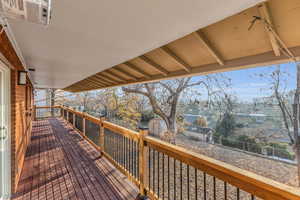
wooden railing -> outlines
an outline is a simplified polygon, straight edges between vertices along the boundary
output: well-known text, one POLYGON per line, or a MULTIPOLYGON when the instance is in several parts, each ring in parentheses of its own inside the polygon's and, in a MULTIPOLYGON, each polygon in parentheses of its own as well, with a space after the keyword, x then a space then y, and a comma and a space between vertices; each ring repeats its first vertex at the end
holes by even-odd
MULTIPOLYGON (((105 156, 108 160, 131 180, 135 184, 139 187, 140 194, 149 196, 152 199, 246 199, 287 200, 300 200, 300 190, 274 181, 214 159, 192 152, 180 147, 170 144, 149 136, 147 130, 142 130, 136 132, 106 121, 104 117, 96 118, 85 113, 79 112, 66 107, 56 106, 55 108, 61 109, 61 116, 70 124, 89 142, 105 156)), ((36 106, 36 110, 40 109, 36 106)))

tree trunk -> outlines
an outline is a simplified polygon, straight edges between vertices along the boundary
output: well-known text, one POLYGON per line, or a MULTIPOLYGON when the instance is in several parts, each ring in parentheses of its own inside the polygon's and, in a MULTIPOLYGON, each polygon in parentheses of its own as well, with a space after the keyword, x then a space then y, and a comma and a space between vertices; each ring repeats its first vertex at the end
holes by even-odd
POLYGON ((295 143, 294 148, 296 156, 298 169, 298 184, 300 187, 300 144, 299 125, 299 107, 300 89, 300 64, 298 64, 297 67, 297 85, 294 97, 293 113, 294 121, 294 139, 295 143))
POLYGON ((176 121, 176 117, 174 118, 169 118, 169 123, 167 129, 168 127, 168 131, 170 135, 169 142, 173 144, 176 144, 176 140, 177 128, 176 121))

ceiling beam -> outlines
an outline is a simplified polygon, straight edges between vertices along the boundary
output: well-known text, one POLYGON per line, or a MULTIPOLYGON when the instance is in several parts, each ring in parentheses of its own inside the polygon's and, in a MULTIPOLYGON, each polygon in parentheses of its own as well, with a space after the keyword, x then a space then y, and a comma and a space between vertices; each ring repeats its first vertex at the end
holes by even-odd
POLYGON ((89 79, 85 79, 91 82, 96 85, 98 86, 96 87, 101 87, 99 88, 104 87, 106 86, 104 85, 99 82, 95 80, 91 77, 87 78, 89 79))
MULTIPOLYGON (((283 63, 290 62, 290 58, 289 58, 282 54, 281 56, 275 56, 273 51, 269 51, 269 52, 261 54, 243 57, 230 60, 227 60, 225 65, 223 67, 218 63, 204 65, 194 66, 191 73, 186 73, 186 71, 182 69, 176 71, 170 72, 167 77, 161 74, 153 75, 150 80, 145 79, 137 81, 129 81, 126 83, 122 83, 110 85, 104 88, 120 86, 124 86, 132 84, 139 84, 157 81, 172 79, 177 78, 197 76, 201 75, 205 75, 213 73, 217 73, 235 70, 239 70, 253 67, 274 65, 283 63)), ((290 49, 294 54, 297 61, 300 61, 300 46, 294 47, 290 49)), ((78 85, 83 84, 79 82, 74 84, 74 89, 76 85, 76 91, 77 90, 81 90, 77 88, 78 85)), ((65 88, 64 90, 70 91, 70 89, 65 88)))
POLYGON ((108 82, 102 79, 102 77, 97 74, 96 74, 92 76, 94 80, 104 85, 104 86, 108 86, 112 84, 114 82, 108 82))
POLYGON ((84 82, 80 81, 82 82, 80 82, 73 87, 73 91, 76 91, 74 92, 78 91, 85 90, 90 87, 89 85, 85 85, 84 82))
POLYGON ((105 72, 106 73, 118 80, 123 82, 127 82, 127 80, 126 79, 111 71, 107 70, 103 72, 105 72))
MULTIPOLYGON (((270 11, 269 11, 267 2, 264 2, 258 7, 261 17, 266 20, 271 27, 272 27, 275 32, 277 31, 274 29, 273 20, 272 20, 270 11)), ((271 31, 265 26, 265 29, 267 33, 271 43, 273 51, 276 56, 280 56, 281 54, 280 50, 280 46, 277 41, 275 37, 271 31)))
POLYGON ((87 79, 86 79, 82 81, 82 85, 85 86, 89 87, 88 88, 92 87, 96 87, 97 85, 91 81, 87 79))
POLYGON ((109 77, 101 73, 100 75, 99 73, 94 76, 105 82, 109 84, 108 85, 114 84, 118 84, 118 82, 113 80, 109 77))
POLYGON ((134 80, 137 80, 139 78, 122 69, 118 66, 115 67, 113 69, 129 77, 134 80))
POLYGON ((198 31, 192 33, 194 36, 195 37, 205 46, 208 51, 216 60, 219 64, 223 66, 224 65, 224 61, 223 60, 219 54, 216 49, 213 48, 208 40, 204 35, 202 32, 198 31))
POLYGON ((143 61, 148 64, 158 71, 160 73, 164 75, 165 76, 167 76, 169 73, 166 69, 161 66, 148 58, 144 55, 138 57, 143 61))
POLYGON ((161 47, 161 50, 165 52, 168 56, 174 59, 185 71, 190 72, 191 72, 191 66, 188 64, 182 59, 178 56, 170 49, 166 46, 162 46, 164 47, 161 47))
POLYGON ((146 72, 135 65, 129 62, 124 62, 126 63, 122 63, 131 69, 132 70, 140 74, 149 79, 151 78, 151 75, 146 72))
POLYGON ((112 82, 116 84, 119 84, 120 82, 121 81, 114 79, 116 78, 113 78, 110 76, 104 74, 102 74, 106 72, 104 70, 102 73, 101 71, 100 77, 101 75, 102 79, 106 80, 104 81, 112 82))
POLYGON ((103 86, 101 87, 105 87, 109 85, 109 84, 104 82, 100 80, 94 76, 92 76, 87 79, 89 79, 93 80, 93 81, 98 83, 98 84, 103 86))

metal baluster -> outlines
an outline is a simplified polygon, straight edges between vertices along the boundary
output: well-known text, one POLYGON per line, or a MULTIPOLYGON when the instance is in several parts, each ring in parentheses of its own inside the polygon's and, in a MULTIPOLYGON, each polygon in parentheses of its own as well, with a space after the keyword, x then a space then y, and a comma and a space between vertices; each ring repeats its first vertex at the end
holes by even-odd
POLYGON ((187 165, 187 196, 188 200, 190 199, 190 188, 189 179, 190 181, 189 172, 189 165, 187 165))
POLYGON ((113 144, 114 148, 113 153, 114 151, 114 155, 115 159, 114 157, 115 162, 117 162, 117 148, 116 137, 116 133, 114 133, 113 136, 113 144))
POLYGON ((132 165, 131 160, 132 160, 131 153, 131 141, 128 137, 128 149, 129 163, 129 174, 133 174, 132 173, 131 169, 132 171, 132 167, 131 163, 132 165))
POLYGON ((112 136, 112 150, 113 158, 116 162, 116 156, 115 143, 115 133, 113 133, 112 136))
POLYGON ((107 133, 107 152, 109 156, 110 154, 110 142, 109 137, 110 139, 110 135, 111 134, 107 133))
POLYGON ((114 160, 114 151, 113 147, 114 149, 113 142, 113 133, 111 133, 110 143, 111 149, 111 155, 114 160))
POLYGON ((206 200, 206 174, 207 173, 203 172, 204 184, 204 200, 206 200))
POLYGON ((160 153, 161 152, 157 151, 158 156, 158 160, 157 165, 158 163, 157 170, 157 176, 158 182, 157 186, 158 196, 159 199, 160 195, 160 153))
POLYGON ((174 200, 176 200, 176 160, 174 157, 174 170, 173 168, 174 172, 174 200))
POLYGON ((113 156, 113 152, 112 139, 112 132, 110 135, 110 154, 112 158, 113 156))
MULTIPOLYGON (((140 151, 139 153, 138 143, 136 143, 137 151, 137 155, 136 159, 137 165, 137 176, 139 180, 139 166, 140 164, 138 160, 139 156, 140 151)), ((149 151, 150 151, 150 150, 149 149, 149 151)), ((150 157, 150 156, 149 155, 149 157, 150 157)))
POLYGON ((168 200, 170 200, 170 158, 168 155, 168 165, 167 163, 168 167, 168 200))
POLYGON ((148 160, 149 158, 148 165, 148 181, 149 191, 151 188, 151 150, 149 147, 148 154, 148 160))
POLYGON ((123 166, 123 135, 121 135, 120 138, 120 165, 123 166))
POLYGON ((182 186, 183 186, 182 182, 183 184, 182 177, 182 163, 180 160, 180 199, 182 200, 183 196, 183 190, 182 192, 183 188, 182 186))
POLYGON ((162 164, 163 174, 162 179, 163 177, 162 184, 162 190, 163 188, 162 195, 162 199, 164 200, 164 196, 165 196, 164 192, 165 184, 165 173, 164 175, 165 167, 165 161, 164 157, 165 159, 165 154, 162 154, 163 158, 162 156, 162 164))
POLYGON ((216 177, 213 177, 213 192, 214 200, 216 200, 216 177))
POLYGON ((127 142, 127 152, 126 150, 127 154, 127 169, 130 174, 130 145, 129 147, 130 143, 129 142, 129 138, 126 138, 127 142))
POLYGON ((125 141, 126 137, 124 135, 123 138, 123 168, 126 169, 126 152, 125 141))
POLYGON ((130 146, 129 138, 126 138, 127 142, 127 152, 126 150, 127 154, 127 169, 130 174, 130 148, 129 144, 130 146))
POLYGON ((134 175, 134 156, 133 152, 134 154, 133 147, 133 140, 131 140, 131 161, 132 168, 131 171, 132 169, 131 173, 133 177, 134 175))
POLYGON ((227 200, 227 182, 224 182, 224 196, 225 200, 227 200))
POLYGON ((117 153, 118 160, 118 164, 121 165, 121 156, 120 155, 121 149, 120 145, 121 147, 120 142, 121 135, 118 134, 117 137, 118 150, 117 153))
POLYGON ((241 189, 237 188, 237 200, 241 199, 240 198, 240 190, 241 189))
POLYGON ((126 154, 125 145, 125 136, 123 136, 122 140, 122 144, 123 148, 122 146, 123 150, 123 154, 122 152, 123 156, 123 168, 126 169, 126 157, 125 152, 126 154))
POLYGON ((153 155, 153 191, 155 194, 155 150, 153 149, 152 153, 153 153, 152 157, 153 155))
POLYGON ((199 199, 198 198, 198 189, 197 184, 198 186, 197 175, 197 170, 195 167, 195 200, 199 199))
POLYGON ((118 135, 117 136, 117 148, 118 146, 117 150, 118 148, 117 152, 117 156, 118 164, 122 163, 121 162, 120 153, 120 137, 122 136, 118 135))
POLYGON ((251 195, 251 200, 255 200, 255 196, 253 195, 251 195))
POLYGON ((128 172, 128 159, 129 161, 128 156, 128 140, 126 136, 125 138, 125 146, 126 160, 126 167, 125 167, 128 172))
POLYGON ((134 155, 133 159, 134 157, 134 177, 137 177, 137 173, 136 168, 137 170, 136 165, 136 157, 137 159, 136 154, 136 142, 133 142, 133 146, 134 150, 133 149, 134 155))
POLYGON ((117 152, 118 154, 117 147, 117 134, 114 134, 114 148, 115 146, 114 150, 115 154, 114 152, 115 156, 116 163, 117 161, 118 163, 117 156, 117 152))
POLYGON ((106 137, 104 132, 104 140, 103 149, 105 153, 106 151, 106 145, 107 147, 106 142, 106 137))

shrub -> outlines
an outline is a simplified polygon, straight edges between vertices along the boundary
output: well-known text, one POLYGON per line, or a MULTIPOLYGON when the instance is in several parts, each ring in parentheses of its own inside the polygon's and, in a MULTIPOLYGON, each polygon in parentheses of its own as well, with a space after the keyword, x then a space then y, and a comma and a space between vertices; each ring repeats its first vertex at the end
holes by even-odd
POLYGON ((230 139, 226 138, 223 138, 221 139, 222 145, 227 146, 234 148, 237 148, 242 150, 251 152, 255 153, 262 154, 262 152, 263 144, 259 143, 256 142, 255 139, 249 137, 244 135, 234 138, 230 139))
POLYGON ((222 135, 226 137, 233 135, 236 125, 234 116, 230 113, 225 113, 220 121, 217 122, 216 128, 216 132, 217 132, 222 135))
POLYGON ((287 150, 287 145, 282 144, 278 143, 269 143, 267 147, 266 145, 266 151, 268 156, 274 156, 285 159, 293 160, 295 159, 295 155, 287 150))

